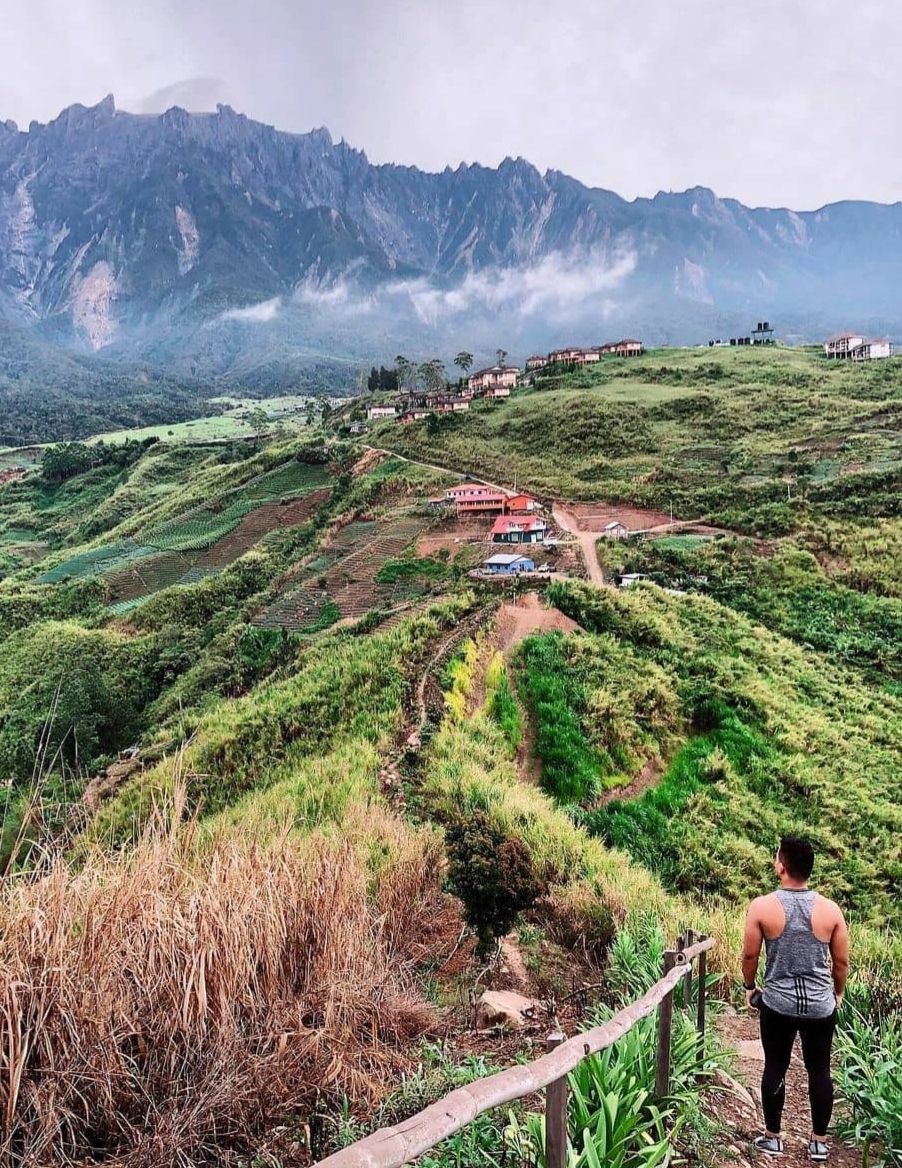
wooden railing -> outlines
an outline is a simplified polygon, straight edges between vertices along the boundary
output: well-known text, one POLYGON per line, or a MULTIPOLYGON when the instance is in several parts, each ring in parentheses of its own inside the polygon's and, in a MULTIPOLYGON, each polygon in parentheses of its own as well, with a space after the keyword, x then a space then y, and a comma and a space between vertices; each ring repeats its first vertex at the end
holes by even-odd
POLYGON ((587 1056, 610 1047, 644 1017, 658 1009, 655 1097, 662 1100, 669 1094, 671 1034, 675 991, 682 981, 684 1005, 691 1004, 693 961, 698 960, 697 1024, 699 1072, 704 1062, 707 953, 715 944, 714 938, 699 936, 690 931, 679 939, 675 949, 664 952, 664 975, 646 993, 603 1024, 567 1039, 558 1030, 547 1036, 547 1053, 529 1064, 516 1065, 455 1090, 407 1120, 375 1132, 319 1162, 320 1168, 400 1168, 468 1125, 485 1112, 545 1089, 546 1137, 546 1168, 564 1168, 567 1160, 567 1076, 587 1056))

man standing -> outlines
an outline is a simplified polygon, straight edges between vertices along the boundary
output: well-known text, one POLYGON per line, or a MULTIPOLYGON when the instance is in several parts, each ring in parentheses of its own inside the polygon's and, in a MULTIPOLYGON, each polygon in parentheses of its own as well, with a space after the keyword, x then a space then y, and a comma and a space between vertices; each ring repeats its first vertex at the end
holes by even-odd
POLYGON ((760 1031, 765 1060, 761 1089, 766 1132, 755 1140, 756 1149, 773 1156, 782 1155, 781 1121, 785 1098, 785 1081, 796 1033, 800 1035, 803 1057, 808 1079, 812 1126, 807 1156, 816 1162, 828 1159, 826 1135, 833 1108, 833 1085, 829 1067, 837 1010, 840 1006, 849 968, 848 929, 839 906, 807 887, 814 864, 814 850, 806 839, 783 837, 773 864, 781 887, 776 892, 754 899, 747 912, 742 963, 744 985, 749 1005, 760 1010, 760 1031), (767 950, 763 992, 755 985, 762 942, 767 950))

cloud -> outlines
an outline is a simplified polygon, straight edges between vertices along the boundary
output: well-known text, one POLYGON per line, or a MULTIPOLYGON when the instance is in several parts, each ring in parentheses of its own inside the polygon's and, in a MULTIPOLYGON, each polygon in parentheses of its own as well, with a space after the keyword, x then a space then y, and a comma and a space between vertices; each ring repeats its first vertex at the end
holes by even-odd
POLYGON ((218 104, 227 102, 226 82, 221 78, 200 76, 186 78, 167 85, 143 97, 134 99, 125 99, 124 107, 132 112, 148 114, 159 114, 175 106, 196 112, 205 112, 214 110, 218 104))
POLYGON ((283 302, 282 297, 278 296, 268 300, 244 307, 230 309, 222 313, 218 319, 222 321, 236 321, 250 323, 264 323, 273 320, 281 311, 283 302))
MULTIPOLYGON (((460 315, 477 310, 497 312, 513 311, 523 316, 533 316, 540 313, 552 316, 564 315, 586 302, 618 288, 636 268, 637 260, 636 251, 624 247, 611 254, 598 250, 588 253, 551 253, 534 264, 507 268, 492 268, 469 274, 458 284, 450 288, 439 288, 425 279, 395 282, 385 287, 388 296, 406 296, 423 324, 434 324, 444 317, 460 315)), ((605 296, 605 309, 610 312, 612 299, 605 296)))

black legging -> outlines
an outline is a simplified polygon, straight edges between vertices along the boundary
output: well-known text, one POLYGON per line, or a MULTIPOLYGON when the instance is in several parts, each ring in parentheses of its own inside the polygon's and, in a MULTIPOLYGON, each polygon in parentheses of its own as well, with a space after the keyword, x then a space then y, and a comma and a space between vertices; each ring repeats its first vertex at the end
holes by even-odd
POLYGON ((830 1070, 831 1049, 836 1023, 836 1011, 829 1017, 820 1019, 791 1017, 775 1012, 762 1004, 760 1008, 760 1033, 765 1056, 765 1063, 761 1086, 763 1111, 767 1130, 779 1134, 785 1098, 785 1076, 789 1066, 795 1036, 799 1033, 808 1080, 813 1134, 825 1135, 832 1115, 834 1091, 830 1070))

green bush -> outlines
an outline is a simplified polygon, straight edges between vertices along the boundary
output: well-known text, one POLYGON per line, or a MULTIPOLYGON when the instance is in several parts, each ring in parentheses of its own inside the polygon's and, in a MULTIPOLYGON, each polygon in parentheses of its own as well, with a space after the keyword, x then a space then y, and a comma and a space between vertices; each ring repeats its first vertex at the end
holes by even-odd
POLYGON ((484 812, 476 811, 466 817, 452 818, 446 826, 446 842, 449 860, 448 880, 450 888, 463 902, 466 919, 478 936, 480 953, 486 954, 494 941, 508 934, 520 912, 532 906, 543 891, 543 885, 536 874, 528 848, 519 838, 504 835, 484 812))

